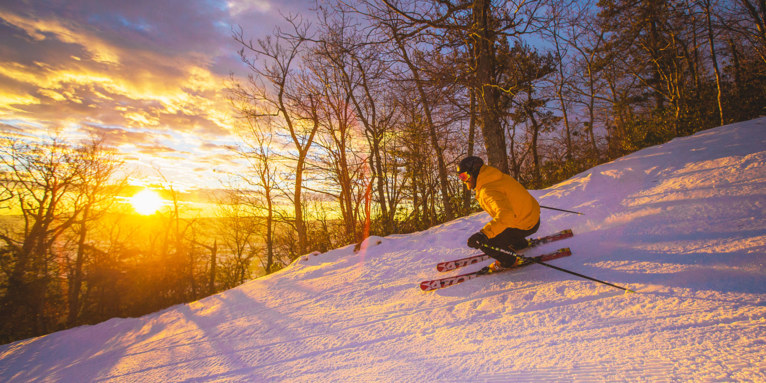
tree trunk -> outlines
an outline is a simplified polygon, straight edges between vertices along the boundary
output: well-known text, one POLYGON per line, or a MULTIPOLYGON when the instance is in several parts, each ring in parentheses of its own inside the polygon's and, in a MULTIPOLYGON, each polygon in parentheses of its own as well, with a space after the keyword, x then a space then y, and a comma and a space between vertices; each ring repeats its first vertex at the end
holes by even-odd
POLYGON ((266 274, 270 274, 272 271, 274 260, 274 254, 273 231, 273 206, 271 198, 270 189, 268 189, 265 194, 266 194, 267 204, 266 235, 267 257, 266 270, 266 274))
POLYGON ((82 270, 85 256, 85 245, 87 234, 86 223, 89 218, 89 208, 85 208, 83 212, 81 228, 78 239, 78 245, 72 277, 69 282, 70 287, 68 297, 68 309, 67 326, 74 326, 79 316, 81 303, 80 298, 83 276, 82 270))
MULTIPOLYGON (((470 97, 469 116, 469 127, 467 149, 467 156, 473 156, 474 154, 476 123, 476 94, 474 89, 469 88, 470 97)), ((472 192, 463 184, 463 209, 465 214, 470 212, 472 192)))
POLYGON ((422 104, 432 148, 437 161, 440 189, 445 216, 445 220, 449 221, 454 218, 454 214, 451 202, 448 185, 448 178, 443 155, 443 150, 439 144, 438 139, 438 134, 432 117, 430 101, 427 96, 420 77, 419 70, 410 59, 403 42, 400 38, 397 31, 392 31, 396 40, 403 59, 408 66, 413 76, 422 104))
POLYGON ((480 112, 482 117, 482 130, 489 164, 505 173, 509 173, 507 150, 504 131, 501 121, 501 113, 499 109, 499 90, 496 86, 494 72, 496 64, 494 47, 495 37, 491 27, 491 0, 475 0, 473 4, 473 24, 476 29, 472 35, 474 39, 473 52, 476 68, 476 72, 474 89, 476 89, 479 99, 480 112))
POLYGON ((720 120, 720 125, 724 126, 724 114, 722 104, 722 95, 721 78, 715 48, 713 31, 711 17, 710 0, 704 0, 706 23, 707 21, 707 34, 714 71, 716 81, 717 95, 717 103, 720 120))
POLYGON ((297 255, 305 254, 307 245, 307 233, 303 215, 302 202, 302 189, 303 171, 305 164, 305 158, 302 153, 300 153, 296 169, 294 192, 294 204, 295 226, 298 239, 298 244, 297 255))
POLYGON ((208 290, 208 294, 213 295, 216 291, 215 287, 216 277, 217 255, 217 238, 213 244, 212 248, 209 249, 211 253, 210 262, 210 266, 208 290))
MULTIPOLYGON (((526 107, 526 112, 532 124, 532 134, 531 147, 533 163, 533 171, 534 183, 533 187, 538 188, 542 186, 542 179, 540 161, 540 157, 538 151, 538 140, 541 128, 541 127, 534 115, 534 111, 531 107, 526 107)), ((529 98, 529 102, 531 105, 532 99, 531 94, 532 90, 528 89, 529 98)))

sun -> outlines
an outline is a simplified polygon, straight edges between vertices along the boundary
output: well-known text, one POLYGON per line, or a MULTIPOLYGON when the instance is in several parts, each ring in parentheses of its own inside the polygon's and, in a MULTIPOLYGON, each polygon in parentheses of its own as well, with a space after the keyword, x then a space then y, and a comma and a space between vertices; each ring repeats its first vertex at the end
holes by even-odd
POLYGON ((145 188, 144 190, 134 195, 131 199, 131 204, 137 213, 143 215, 150 215, 155 213, 163 206, 163 199, 155 192, 145 188))

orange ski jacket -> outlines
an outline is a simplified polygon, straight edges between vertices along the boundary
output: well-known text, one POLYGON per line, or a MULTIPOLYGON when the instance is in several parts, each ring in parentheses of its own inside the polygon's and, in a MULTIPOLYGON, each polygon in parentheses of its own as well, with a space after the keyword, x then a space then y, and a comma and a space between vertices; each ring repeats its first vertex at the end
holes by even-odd
POLYGON ((482 232, 489 238, 493 238, 508 228, 515 228, 523 230, 529 230, 537 224, 540 218, 540 206, 536 199, 516 180, 492 166, 483 165, 476 180, 476 199, 480 205, 493 219, 482 228, 482 232))

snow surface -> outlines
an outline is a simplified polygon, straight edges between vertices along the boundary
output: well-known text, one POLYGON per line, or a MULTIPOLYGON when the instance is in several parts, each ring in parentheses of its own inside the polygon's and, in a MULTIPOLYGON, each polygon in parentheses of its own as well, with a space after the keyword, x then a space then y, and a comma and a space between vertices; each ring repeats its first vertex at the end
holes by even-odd
POLYGON ((592 169, 549 189, 533 192, 544 205, 583 211, 582 216, 544 210, 539 236, 572 227, 576 237, 531 250, 532 255, 568 245, 574 256, 553 260, 551 264, 637 290, 631 294, 538 265, 473 280, 434 292, 421 292, 419 281, 457 273, 438 274, 435 263, 473 254, 464 241, 489 219, 483 212, 416 233, 369 239, 357 254, 351 246, 300 259, 284 270, 210 297, 139 318, 118 319, 0 346, 0 382, 274 382, 409 382, 432 381, 458 382, 621 381, 641 382, 684 381, 766 381, 766 117, 752 121, 721 127, 640 151, 592 169))

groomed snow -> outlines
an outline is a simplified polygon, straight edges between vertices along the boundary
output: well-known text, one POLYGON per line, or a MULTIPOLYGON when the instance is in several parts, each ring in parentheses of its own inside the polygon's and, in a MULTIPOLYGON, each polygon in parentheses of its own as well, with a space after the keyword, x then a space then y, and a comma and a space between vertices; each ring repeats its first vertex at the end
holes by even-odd
MULTIPOLYGON (((420 382, 424 381, 457 382, 625 381, 640 382, 766 381, 766 120, 762 119, 717 128, 647 149, 594 168, 549 189, 533 192, 542 204, 585 212, 581 216, 545 210, 538 236, 571 227, 576 237, 534 249, 532 255, 568 245, 575 254, 550 263, 638 291, 631 294, 538 265, 477 279, 434 292, 421 292, 417 282, 457 273, 438 274, 435 263, 475 253, 464 246, 466 238, 489 219, 483 212, 417 233, 370 239, 358 254, 350 246, 297 261, 283 271, 202 300, 139 318, 112 320, 0 346, 0 382, 420 382)), ((467 267, 471 272, 484 264, 467 267)))

